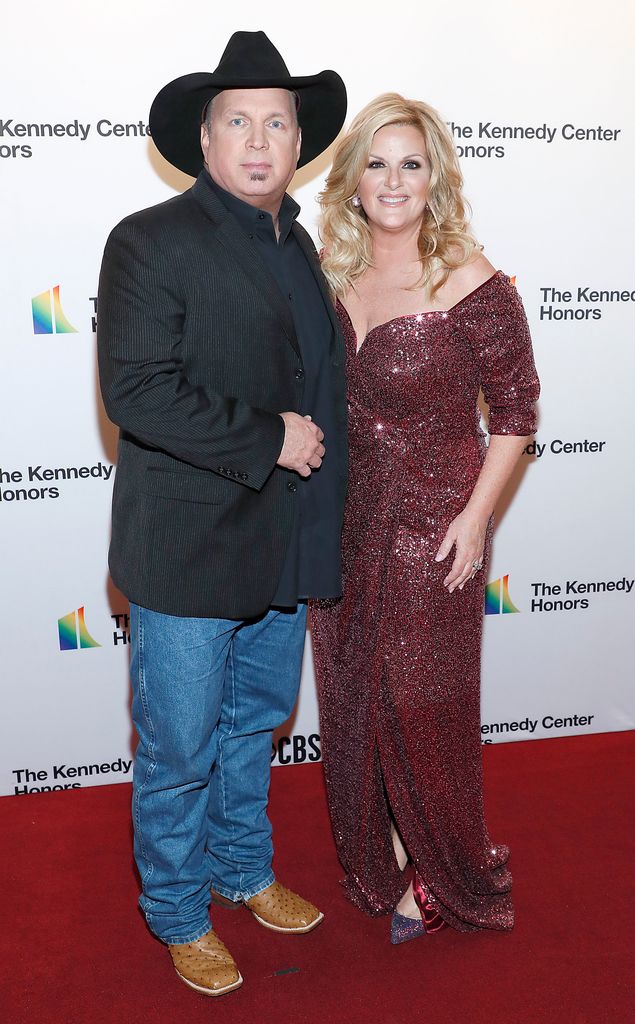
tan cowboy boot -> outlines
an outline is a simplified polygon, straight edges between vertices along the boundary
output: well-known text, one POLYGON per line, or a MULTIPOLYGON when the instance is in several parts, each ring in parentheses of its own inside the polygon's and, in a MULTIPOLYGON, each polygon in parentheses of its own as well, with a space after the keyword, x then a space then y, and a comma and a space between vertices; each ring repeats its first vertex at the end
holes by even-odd
POLYGON ((324 915, 311 903, 275 881, 260 893, 245 901, 246 905, 260 924, 277 932, 302 934, 310 931, 322 921, 324 915))
POLYGON ((211 930, 192 943, 168 945, 175 969, 180 978, 190 987, 206 995, 217 996, 234 990, 242 985, 243 979, 230 953, 215 932, 211 930))

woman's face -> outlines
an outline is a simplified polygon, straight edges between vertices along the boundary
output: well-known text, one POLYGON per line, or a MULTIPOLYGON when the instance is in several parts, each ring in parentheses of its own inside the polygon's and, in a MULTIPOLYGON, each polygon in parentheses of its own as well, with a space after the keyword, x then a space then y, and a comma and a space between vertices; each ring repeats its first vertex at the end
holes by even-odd
POLYGON ((378 130, 374 136, 367 166, 359 183, 358 193, 370 227, 397 233, 408 228, 418 228, 424 214, 430 179, 430 170, 424 139, 419 130, 411 126, 388 125, 378 130))

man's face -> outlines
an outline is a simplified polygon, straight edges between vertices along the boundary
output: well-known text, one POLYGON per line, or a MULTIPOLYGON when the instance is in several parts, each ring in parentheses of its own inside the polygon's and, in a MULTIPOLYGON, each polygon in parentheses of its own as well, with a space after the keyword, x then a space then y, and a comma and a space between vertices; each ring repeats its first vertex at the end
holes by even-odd
POLYGON ((256 206, 276 215, 283 195, 295 172, 300 151, 301 135, 297 123, 293 96, 289 91, 282 89, 248 89, 244 90, 227 90, 218 94, 212 103, 210 127, 201 125, 201 143, 205 162, 212 177, 222 188, 251 205, 256 206))

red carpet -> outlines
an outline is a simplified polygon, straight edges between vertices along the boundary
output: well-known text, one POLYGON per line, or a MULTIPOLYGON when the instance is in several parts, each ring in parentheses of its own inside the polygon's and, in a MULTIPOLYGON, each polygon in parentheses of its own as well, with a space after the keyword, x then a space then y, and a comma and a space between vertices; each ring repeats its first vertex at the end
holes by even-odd
POLYGON ((491 746, 485 752, 488 817, 493 837, 511 844, 518 924, 512 934, 459 934, 450 930, 397 947, 388 945, 388 918, 368 919, 346 902, 337 883, 341 874, 331 840, 319 765, 274 769, 271 808, 278 851, 275 866, 281 880, 314 899, 326 913, 325 923, 309 936, 281 936, 261 928, 245 910, 218 910, 214 922, 238 961, 246 982, 240 991, 212 1001, 189 990, 176 978, 167 952, 150 936, 136 908, 137 883, 131 862, 129 820, 130 786, 123 785, 0 800, 2 843, 2 914, 0 1019, 7 1024, 192 1024, 213 1020, 229 1024, 419 1024, 556 1024, 625 1024, 633 1019, 633 847, 632 782, 635 765, 635 734, 625 733, 491 746))

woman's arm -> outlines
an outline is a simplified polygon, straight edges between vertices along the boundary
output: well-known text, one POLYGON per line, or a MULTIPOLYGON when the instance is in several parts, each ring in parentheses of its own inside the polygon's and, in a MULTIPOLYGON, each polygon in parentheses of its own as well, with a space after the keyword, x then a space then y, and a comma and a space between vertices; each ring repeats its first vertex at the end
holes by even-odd
POLYGON ((487 525, 503 490, 510 477, 524 447, 528 440, 528 436, 494 435, 490 439, 487 455, 471 496, 465 508, 451 523, 436 556, 436 561, 443 561, 455 545, 455 556, 450 570, 443 582, 451 594, 456 588, 462 589, 474 572, 474 563, 482 562, 487 525))
POLYGON ((475 487, 464 509, 451 523, 436 556, 437 562, 447 558, 452 548, 456 546, 454 561, 443 585, 452 593, 457 587, 461 589, 474 573, 474 563, 481 564, 488 521, 528 439, 536 429, 536 404, 540 388, 533 357, 530 333, 522 302, 515 288, 507 278, 498 275, 492 279, 489 305, 481 307, 470 326, 469 339, 479 370, 483 393, 489 408, 490 445, 475 487))

